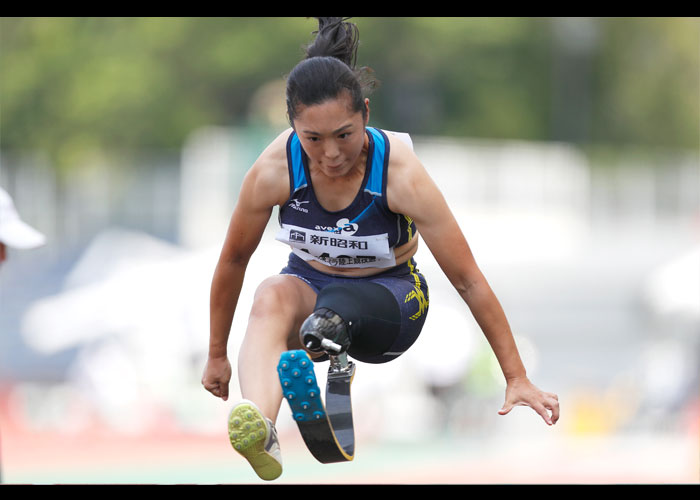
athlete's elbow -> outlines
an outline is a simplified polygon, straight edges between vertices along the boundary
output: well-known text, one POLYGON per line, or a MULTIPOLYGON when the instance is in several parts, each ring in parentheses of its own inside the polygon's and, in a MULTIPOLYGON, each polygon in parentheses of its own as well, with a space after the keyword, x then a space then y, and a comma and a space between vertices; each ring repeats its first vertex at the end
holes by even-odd
POLYGON ((252 254, 247 252, 236 252, 231 254, 222 255, 219 264, 224 267, 228 269, 238 269, 243 268, 244 270, 247 266, 252 254))
POLYGON ((468 297, 473 293, 473 291, 478 284, 472 280, 461 280, 457 281, 453 281, 452 284, 456 290, 459 294, 461 296, 466 299, 468 297))
POLYGON ((456 290, 464 300, 468 302, 487 288, 488 286, 485 279, 481 273, 460 275, 458 278, 452 280, 452 284, 456 290))

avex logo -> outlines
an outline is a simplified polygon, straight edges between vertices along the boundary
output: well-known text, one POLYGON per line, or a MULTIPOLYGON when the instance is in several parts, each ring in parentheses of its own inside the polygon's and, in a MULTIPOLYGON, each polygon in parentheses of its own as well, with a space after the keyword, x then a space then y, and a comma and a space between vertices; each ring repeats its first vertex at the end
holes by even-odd
POLYGON ((335 234, 352 235, 356 233, 359 228, 358 224, 354 223, 350 223, 349 219, 344 218, 339 220, 338 220, 335 227, 331 226, 326 226, 316 225, 315 228, 317 230, 331 232, 335 234))
POLYGON ((309 203, 309 201, 300 201, 296 199, 293 199, 291 203, 289 205, 292 209, 305 213, 309 212, 307 208, 302 207, 303 204, 309 203))

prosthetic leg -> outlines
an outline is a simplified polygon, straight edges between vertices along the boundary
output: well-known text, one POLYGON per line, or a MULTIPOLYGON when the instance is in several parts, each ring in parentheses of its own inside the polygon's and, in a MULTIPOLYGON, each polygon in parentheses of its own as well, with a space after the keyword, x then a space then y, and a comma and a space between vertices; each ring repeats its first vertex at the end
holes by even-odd
POLYGON ((286 351, 282 354, 278 366, 278 373, 284 396, 289 404, 302 437, 312 455, 321 463, 333 463, 353 460, 355 447, 350 388, 355 371, 355 366, 347 357, 347 349, 351 343, 346 323, 336 314, 328 309, 319 309, 306 320, 302 326, 299 337, 310 352, 325 352, 331 358, 326 389, 325 406, 321 396, 312 361, 305 350, 286 351))

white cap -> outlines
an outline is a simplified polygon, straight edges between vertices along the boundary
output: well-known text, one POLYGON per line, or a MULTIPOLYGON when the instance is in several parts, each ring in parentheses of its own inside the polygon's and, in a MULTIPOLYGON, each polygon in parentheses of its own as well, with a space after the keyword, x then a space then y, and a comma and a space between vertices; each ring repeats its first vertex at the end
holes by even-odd
POLYGON ((45 236, 21 220, 16 210, 12 199, 6 191, 0 188, 0 242, 10 247, 20 249, 28 249, 37 247, 43 245, 45 242, 45 236))

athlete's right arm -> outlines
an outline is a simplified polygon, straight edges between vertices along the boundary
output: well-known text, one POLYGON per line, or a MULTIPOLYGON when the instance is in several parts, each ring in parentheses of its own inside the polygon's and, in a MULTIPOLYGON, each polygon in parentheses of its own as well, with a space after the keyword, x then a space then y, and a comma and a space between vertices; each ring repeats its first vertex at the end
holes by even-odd
POLYGON ((234 314, 243 283, 244 276, 249 260, 259 243, 269 220, 273 207, 285 201, 289 195, 289 184, 286 160, 286 139, 290 133, 286 132, 278 137, 261 155, 244 177, 239 196, 231 218, 221 253, 213 276, 210 295, 210 333, 208 357, 202 380, 203 386, 214 395, 226 400, 228 396, 228 385, 231 375, 231 369, 227 354, 227 345, 234 314))

